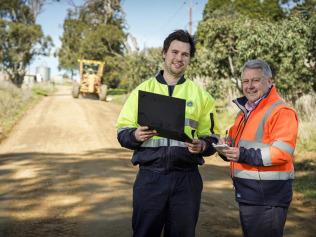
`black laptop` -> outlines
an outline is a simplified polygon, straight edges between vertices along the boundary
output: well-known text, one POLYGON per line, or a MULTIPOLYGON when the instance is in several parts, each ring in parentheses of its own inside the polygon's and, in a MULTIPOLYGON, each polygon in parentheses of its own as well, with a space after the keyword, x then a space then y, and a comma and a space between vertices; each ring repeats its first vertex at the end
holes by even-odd
POLYGON ((157 94, 143 91, 140 90, 138 100, 138 124, 142 126, 147 126, 151 129, 155 129, 158 133, 158 136, 180 141, 187 142, 192 142, 192 139, 184 133, 185 117, 186 100, 157 94))

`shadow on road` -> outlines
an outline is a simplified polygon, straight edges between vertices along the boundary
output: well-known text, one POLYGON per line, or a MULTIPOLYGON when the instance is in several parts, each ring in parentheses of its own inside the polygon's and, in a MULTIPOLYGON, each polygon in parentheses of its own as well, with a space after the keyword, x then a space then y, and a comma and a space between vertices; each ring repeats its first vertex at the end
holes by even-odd
MULTIPOLYGON (((133 167, 130 161, 131 152, 124 149, 100 149, 78 154, 48 153, 13 153, 0 155, 0 236, 11 237, 31 237, 82 236, 87 237, 110 236, 131 236, 132 188, 137 171, 137 167, 133 167)), ((197 236, 237 237, 241 235, 240 227, 238 219, 238 209, 233 196, 233 191, 228 168, 208 163, 200 168, 204 183, 204 187, 201 205, 200 217, 197 228, 197 236)), ((292 209, 287 230, 293 236, 300 236, 298 230, 299 221, 303 221, 313 216, 303 216, 298 210, 292 209)))
POLYGON ((12 237, 23 236, 98 236, 130 236, 131 230, 130 218, 131 214, 131 189, 135 175, 135 171, 129 161, 130 152, 123 149, 102 149, 104 150, 89 151, 82 154, 40 153, 15 153, 0 155, 0 191, 0 204, 2 208, 0 214, 0 236, 12 237))

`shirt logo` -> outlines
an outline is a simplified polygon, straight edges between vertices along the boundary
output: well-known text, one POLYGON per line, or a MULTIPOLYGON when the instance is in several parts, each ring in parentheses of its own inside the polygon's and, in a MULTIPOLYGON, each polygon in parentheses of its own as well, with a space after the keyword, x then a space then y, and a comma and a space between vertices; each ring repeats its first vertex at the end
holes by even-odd
POLYGON ((188 101, 186 105, 189 107, 192 107, 193 106, 193 102, 192 101, 188 101))

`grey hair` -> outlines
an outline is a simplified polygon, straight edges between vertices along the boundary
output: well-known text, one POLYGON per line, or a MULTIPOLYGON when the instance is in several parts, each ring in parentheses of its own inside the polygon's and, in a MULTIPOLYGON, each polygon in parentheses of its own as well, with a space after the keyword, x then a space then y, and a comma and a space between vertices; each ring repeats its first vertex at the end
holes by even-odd
POLYGON ((266 78, 272 78, 272 72, 270 67, 267 62, 263 61, 265 60, 257 59, 253 59, 255 60, 248 60, 243 66, 241 70, 241 74, 243 75, 244 71, 247 69, 261 69, 261 70, 266 78))

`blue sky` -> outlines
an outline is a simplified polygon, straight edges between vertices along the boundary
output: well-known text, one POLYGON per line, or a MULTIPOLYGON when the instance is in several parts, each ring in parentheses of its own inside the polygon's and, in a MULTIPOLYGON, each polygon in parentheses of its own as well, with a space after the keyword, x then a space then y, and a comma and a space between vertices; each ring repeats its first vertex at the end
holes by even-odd
MULTIPOLYGON (((177 29, 184 29, 189 30, 189 7, 192 6, 192 11, 193 33, 195 30, 198 23, 202 18, 203 10, 207 1, 207 0, 137 0, 122 0, 121 2, 125 17, 127 27, 126 31, 135 37, 140 48, 149 47, 155 47, 162 46, 163 40, 168 34, 177 29)), ((41 25, 44 33, 44 34, 52 36, 55 47, 52 49, 52 54, 61 44, 59 39, 63 32, 63 22, 66 16, 67 9, 71 7, 65 0, 62 0, 58 3, 51 3, 44 6, 43 10, 37 19, 37 23, 41 25)), ((57 68, 58 64, 58 59, 51 56, 49 57, 37 57, 32 63, 30 69, 30 73, 35 74, 35 66, 47 66, 51 68, 51 75, 61 74, 59 73, 57 68)), ((72 0, 78 5, 83 0, 72 0)))

